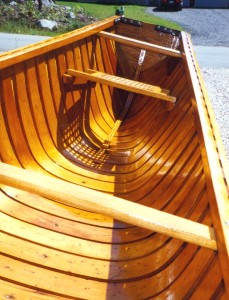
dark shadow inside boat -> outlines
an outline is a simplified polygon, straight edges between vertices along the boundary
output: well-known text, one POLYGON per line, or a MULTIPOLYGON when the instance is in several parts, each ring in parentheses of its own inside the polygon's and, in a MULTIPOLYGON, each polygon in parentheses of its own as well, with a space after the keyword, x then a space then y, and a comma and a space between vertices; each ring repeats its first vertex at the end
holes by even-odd
MULTIPOLYGON (((115 151, 115 149, 110 149, 108 152, 103 146, 103 142, 96 131, 92 127, 90 120, 94 118, 93 113, 91 109, 93 98, 94 89, 96 84, 92 82, 89 82, 84 84, 64 85, 62 92, 62 99, 60 103, 58 114, 58 124, 61 134, 57 136, 58 148, 63 155, 74 163, 83 168, 96 170, 96 172, 110 171, 113 169, 117 159, 127 157, 129 152, 125 153, 121 151, 115 151), (71 98, 71 105, 68 109, 67 103, 71 98)), ((122 97, 125 104, 126 92, 119 90, 114 90, 114 97, 118 98, 122 97)), ((116 107, 111 108, 115 118, 119 118, 116 116, 119 112, 116 107)))

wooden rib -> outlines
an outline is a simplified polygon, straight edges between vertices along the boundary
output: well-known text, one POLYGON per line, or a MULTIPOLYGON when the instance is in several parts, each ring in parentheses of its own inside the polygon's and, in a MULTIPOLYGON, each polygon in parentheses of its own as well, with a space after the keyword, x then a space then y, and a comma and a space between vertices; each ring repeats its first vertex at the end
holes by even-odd
POLYGON ((88 286, 95 291, 95 299, 105 299, 106 291, 106 284, 101 282, 73 276, 70 276, 66 273, 56 272, 55 270, 42 268, 39 266, 35 265, 19 260, 14 260, 10 257, 0 255, 0 263, 1 269, 4 269, 4 277, 13 282, 17 282, 17 281, 23 285, 28 285, 28 275, 29 277, 29 285, 45 291, 49 291, 49 293, 56 294, 61 296, 68 295, 71 297, 78 297, 82 299, 85 297, 87 298, 91 298, 91 291, 86 292, 85 286, 88 286), (73 286, 77 286, 77 288, 72 288, 73 286))
POLYGON ((176 50, 164 47, 154 44, 127 37, 119 35, 109 32, 104 31, 100 31, 100 32, 96 34, 101 37, 110 39, 115 41, 118 42, 132 46, 139 47, 139 48, 147 50, 174 57, 183 57, 183 55, 181 51, 176 50))
MULTIPOLYGON (((63 279, 68 280, 68 275, 71 283, 74 276, 76 284, 85 284, 82 288, 86 289, 87 294, 83 295, 88 299, 91 298, 92 293, 96 291, 91 288, 97 286, 98 290, 93 298, 106 299, 99 293, 106 287, 110 287, 108 282, 100 282, 90 277, 78 276, 81 271, 81 267, 86 270, 90 268, 90 263, 88 264, 88 259, 83 257, 79 258, 70 255, 66 255, 61 251, 57 251, 50 248, 50 241, 48 241, 48 246, 45 247, 28 242, 24 239, 18 239, 15 235, 9 237, 7 245, 4 245, 3 251, 10 251, 10 255, 1 255, 1 265, 7 269, 2 278, 9 278, 10 271, 17 274, 12 274, 10 279, 20 283, 25 283, 28 287, 33 285, 39 288, 48 289, 49 293, 58 292, 62 294, 64 292, 68 295, 80 296, 80 290, 69 288, 69 291, 64 290, 64 286, 53 290, 53 286, 47 287, 46 282, 46 276, 51 276, 51 283, 60 283, 63 279), (18 241, 21 247, 16 250, 14 244, 18 241), (29 270, 32 274, 32 280, 28 279, 28 274, 29 270), (55 262, 59 258, 62 263, 61 265, 55 262), (81 264, 77 269, 77 259, 80 263, 81 258, 81 264), (33 284, 35 279, 38 284, 33 284), (26 248, 21 248, 23 244, 26 248), (6 267, 10 265, 10 270, 6 267), (36 252, 32 251, 35 247, 36 252), (87 282, 83 282, 86 278, 87 282), (55 278, 54 282, 52 281, 55 278)), ((181 255, 182 259, 179 257, 179 268, 175 268, 173 274, 174 278, 179 278, 180 270, 185 271, 185 275, 189 273, 189 263, 194 260, 193 268, 199 272, 192 272, 192 280, 196 281, 195 279, 199 277, 199 273, 203 270, 208 262, 210 256, 215 254, 209 249, 200 248, 200 250, 196 247, 192 245, 185 246, 180 253, 180 249, 179 241, 176 239, 176 244, 177 250, 168 262, 175 267, 177 256, 181 255), (199 256, 203 255, 208 259, 203 259, 195 266, 195 256, 199 256)), ((141 288, 145 298, 149 295, 153 294, 157 285, 157 276, 154 271, 141 278, 134 276, 138 276, 136 265, 140 265, 141 261, 137 260, 134 268, 134 263, 131 267, 131 272, 133 269, 133 280, 121 281, 112 284, 112 287, 121 292, 123 284, 125 284, 125 290, 130 291, 133 286, 138 287, 133 295, 134 296, 138 295, 136 299, 140 298, 137 290, 141 288)), ((160 270, 161 259, 155 264, 155 257, 152 261, 158 272, 158 266, 161 274, 166 276, 166 259, 165 264, 160 270)), ((120 268, 114 273, 114 277, 109 277, 112 281, 119 273, 125 274, 125 265, 120 262, 120 268)), ((164 258, 171 255, 168 242, 163 248, 164 258)), ((102 261, 99 269, 94 265, 93 267, 94 260, 91 260, 91 266, 97 273, 102 271, 104 264, 102 261)), ((184 284, 185 288, 178 290, 179 294, 185 293, 183 291, 193 283, 186 279, 184 284)), ((143 259, 141 268, 144 272, 144 258, 143 259)), ((152 264, 149 259, 146 270, 152 264)), ((129 270, 129 260, 126 264, 129 270)), ((60 244, 65 244, 61 240, 60 244)), ((71 249, 74 251, 73 244, 71 249)), ((120 296, 114 299, 120 299, 120 296)), ((16 232, 18 229, 14 227, 16 232)))
MULTIPOLYGON (((0 295, 2 299, 25 299, 42 300, 40 299, 49 300, 66 300, 66 295, 62 296, 58 295, 53 295, 39 291, 36 287, 27 287, 14 282, 8 281, 1 278, 0 281, 0 295)), ((72 300, 73 298, 67 298, 72 300)), ((75 300, 78 298, 74 298, 74 299, 75 300)))
POLYGON ((213 228, 200 224, 163 212, 134 203, 112 196, 107 195, 97 191, 93 191, 85 188, 67 183, 57 179, 52 178, 2 163, 0 165, 0 183, 25 190, 57 201, 73 207, 78 207, 82 209, 104 214, 128 223, 165 234, 185 241, 216 250, 217 248, 213 228))
MULTIPOLYGON (((25 261, 29 261, 33 264, 38 263, 47 268, 58 269, 59 272, 70 272, 76 276, 83 276, 89 278, 99 279, 104 281, 115 276, 119 272, 119 281, 129 280, 147 275, 150 271, 144 267, 145 262, 152 265, 151 271, 155 269, 156 265, 152 263, 155 253, 146 254, 146 257, 127 258, 123 261, 116 261, 112 263, 110 260, 104 259, 102 263, 98 257, 88 257, 75 253, 68 253, 71 251, 62 251, 61 247, 57 248, 52 248, 48 241, 43 246, 43 243, 38 245, 34 242, 30 240, 29 241, 22 237, 20 237, 15 229, 14 235, 10 235, 4 232, 0 232, 0 236, 2 244, 1 252, 21 259, 25 261), (127 273, 119 271, 124 270, 127 259, 129 272, 127 273), (136 263, 141 264, 136 271, 136 263), (57 261, 61 261, 61 265, 57 265, 57 261), (108 275, 106 270, 110 270, 110 274, 108 275), (102 264, 104 268, 100 268, 102 264), (17 246, 15 250, 15 245, 17 246)), ((176 251, 179 251, 180 243, 178 240, 172 244, 174 244, 174 251, 168 252, 169 245, 162 251, 167 252, 167 258, 165 254, 165 259, 160 262, 162 266, 167 260, 171 259, 176 251)), ((90 246, 95 246, 99 252, 103 251, 96 246, 99 243, 95 243, 90 246)), ((62 238, 65 239, 65 244, 69 240, 62 234, 62 238)), ((50 231, 46 231, 45 234, 51 236, 50 231)), ((23 226, 23 222, 18 222, 19 226, 23 226)), ((52 235, 52 239, 55 239, 55 233, 52 235)), ((34 228, 30 227, 31 231, 33 232, 34 228)), ((109 254, 109 250, 105 252, 109 254)), ((153 239, 150 240, 153 244, 153 239)), ((75 246, 72 242, 72 247, 75 246)), ((141 247, 144 247, 143 243, 141 247)), ((127 246, 123 246, 124 249, 127 246)))
POLYGON ((128 91, 145 95, 159 99, 172 102, 174 103, 176 100, 176 98, 171 96, 167 95, 166 91, 160 88, 161 87, 154 86, 140 82, 135 81, 120 77, 108 74, 93 70, 89 69, 86 69, 85 72, 78 71, 73 69, 68 69, 66 74, 79 78, 83 78, 90 81, 97 82, 128 91))
MULTIPOLYGON (((56 272, 69 272, 73 275, 96 279, 108 280, 113 278, 119 273, 118 281, 133 280, 153 274, 159 268, 164 268, 168 261, 172 260, 176 260, 176 253, 180 251, 182 242, 174 239, 161 244, 160 251, 164 254, 160 261, 156 262, 158 248, 154 246, 158 239, 152 237, 145 241, 141 241, 137 248, 134 243, 121 245, 118 252, 110 253, 111 245, 107 244, 93 243, 83 240, 75 239, 67 235, 59 234, 49 230, 45 230, 37 226, 32 226, 26 222, 22 222, 6 215, 1 215, 1 222, 0 227, 2 231, 0 235, 3 243, 1 251, 9 256, 34 264, 40 265, 44 268, 51 268, 56 270, 56 272), (87 247, 89 257, 85 256, 84 247, 87 247), (128 256, 126 248, 131 246, 131 250, 128 256), (125 264, 128 263, 128 272, 125 272, 125 264), (41 236, 39 243, 37 245, 37 236, 41 236), (61 265, 56 264, 57 261, 61 261, 61 265), (19 245, 15 250, 15 244, 19 245), (144 268, 146 264, 149 268, 144 268), (109 275, 106 273, 109 269, 109 275)), ((183 256, 187 258, 180 263, 187 265, 190 258, 195 252, 198 247, 191 245, 184 250, 183 256)), ((215 255, 214 252, 208 249, 202 248, 203 252, 215 255)), ((202 260, 205 265, 209 260, 202 260)))

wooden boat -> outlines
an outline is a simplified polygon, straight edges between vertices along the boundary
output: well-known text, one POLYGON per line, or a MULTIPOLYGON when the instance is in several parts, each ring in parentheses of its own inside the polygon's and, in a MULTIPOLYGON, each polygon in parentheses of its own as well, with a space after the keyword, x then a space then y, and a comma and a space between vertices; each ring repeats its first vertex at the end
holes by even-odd
POLYGON ((0 221, 0 244, 1 248, 0 269, 0 299, 229 299, 229 213, 227 163, 215 120, 194 54, 189 35, 186 33, 115 16, 75 31, 0 56, 0 160, 0 200, 1 206, 0 221))

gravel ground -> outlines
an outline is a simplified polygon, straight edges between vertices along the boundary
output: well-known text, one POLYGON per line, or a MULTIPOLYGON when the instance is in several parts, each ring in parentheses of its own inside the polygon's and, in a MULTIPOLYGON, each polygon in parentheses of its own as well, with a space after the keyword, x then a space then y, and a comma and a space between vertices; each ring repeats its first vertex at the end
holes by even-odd
POLYGON ((223 142, 226 152, 228 158, 229 160, 229 69, 219 68, 202 68, 202 74, 204 79, 205 85, 209 95, 214 111, 223 142))
POLYGON ((229 47, 229 9, 185 9, 185 8, 181 11, 158 11, 155 8, 149 7, 147 11, 149 13, 165 19, 167 19, 177 23, 182 26, 183 29, 191 34, 192 38, 193 45, 214 46, 224 46, 229 47))
MULTIPOLYGON (((191 34, 191 38, 195 50, 195 46, 212 46, 219 50, 220 56, 223 49, 229 49, 229 9, 183 9, 182 11, 176 12, 156 11, 158 10, 149 6, 147 12, 156 16, 170 20, 181 25, 183 29, 191 34)), ((204 67, 200 65, 202 73, 205 83, 215 114, 225 148, 228 159, 229 157, 229 71, 228 64, 224 63, 221 56, 222 63, 220 67, 211 67, 217 64, 210 60, 208 65, 204 67)), ((227 50, 225 58, 225 62, 229 59, 227 50)))

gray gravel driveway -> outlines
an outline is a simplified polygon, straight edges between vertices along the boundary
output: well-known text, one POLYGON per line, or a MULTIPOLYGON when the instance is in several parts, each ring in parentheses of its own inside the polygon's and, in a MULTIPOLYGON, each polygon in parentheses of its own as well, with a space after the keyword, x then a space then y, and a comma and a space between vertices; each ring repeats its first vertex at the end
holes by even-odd
POLYGON ((181 11, 177 12, 169 11, 158 11, 153 7, 148 7, 147 12, 151 14, 180 24, 184 30, 190 33, 192 41, 205 83, 215 114, 222 138, 228 159, 229 157, 229 9, 195 9, 185 8, 181 11))
POLYGON ((229 9, 192 9, 188 8, 178 12, 174 11, 158 11, 153 7, 149 7, 147 11, 149 13, 165 19, 170 20, 177 23, 182 26, 183 29, 191 34, 192 38, 193 45, 212 46, 222 46, 229 47, 229 9))

